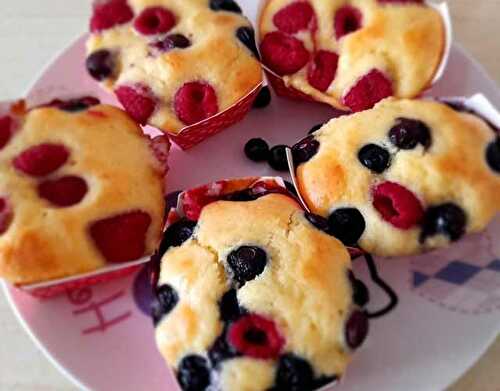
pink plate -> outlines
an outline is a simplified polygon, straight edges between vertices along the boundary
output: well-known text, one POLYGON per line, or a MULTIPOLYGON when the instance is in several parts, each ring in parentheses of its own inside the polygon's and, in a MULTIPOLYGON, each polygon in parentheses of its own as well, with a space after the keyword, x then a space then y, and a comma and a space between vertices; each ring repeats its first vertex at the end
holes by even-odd
MULTIPOLYGON (((334 388, 338 391, 373 390, 433 390, 444 389, 468 369, 484 352, 498 334, 500 321, 500 242, 493 239, 500 237, 500 219, 496 219, 485 234, 468 237, 448 250, 424 256, 388 262, 378 261, 381 274, 399 294, 400 303, 397 309, 384 318, 373 321, 368 341, 357 354, 343 382, 334 388)), ((149 298, 145 272, 99 286, 86 288, 49 300, 41 301, 6 285, 5 292, 13 309, 26 330, 51 361, 79 387, 97 390, 143 390, 154 391, 177 390, 174 378, 155 349, 153 324, 145 312, 149 298)), ((241 152, 245 141, 254 136, 263 136, 272 144, 282 143, 289 144, 303 137, 312 126, 325 120, 333 114, 329 107, 274 98, 272 105, 264 110, 252 112, 244 121, 187 152, 174 149, 170 164, 172 168, 169 180, 170 192, 218 179, 239 176, 277 175, 264 164, 258 165, 247 161, 241 152)), ((84 36, 59 56, 34 85, 29 94, 34 100, 44 100, 63 95, 97 95, 107 102, 116 102, 100 89, 84 72, 84 36)), ((452 51, 447 73, 430 93, 445 96, 460 96, 483 92, 496 106, 500 107, 500 92, 478 64, 456 45, 452 51)), ((371 285, 374 307, 384 305, 384 294, 371 285)), ((249 0, 244 2, 247 13, 255 19, 258 2, 249 0)), ((356 261, 356 267, 365 281, 370 281, 363 264, 356 261)))

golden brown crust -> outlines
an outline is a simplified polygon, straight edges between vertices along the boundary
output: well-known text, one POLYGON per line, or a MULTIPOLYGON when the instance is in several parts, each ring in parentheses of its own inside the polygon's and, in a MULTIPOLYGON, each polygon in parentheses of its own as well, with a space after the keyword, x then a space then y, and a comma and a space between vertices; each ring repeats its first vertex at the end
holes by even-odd
MULTIPOLYGON (((217 201, 204 208, 192 238, 179 247, 170 248, 163 257, 159 285, 170 284, 178 293, 179 303, 159 324, 156 333, 159 349, 169 364, 175 368, 186 355, 193 354, 204 356, 220 334, 224 326, 219 317, 218 301, 231 288, 231 280, 225 270, 227 254, 242 245, 256 246, 265 250, 268 258, 267 265, 262 274, 236 291, 239 304, 250 312, 274 320, 285 340, 284 352, 290 352, 303 357, 311 363, 316 375, 342 375, 351 355, 344 341, 344 324, 352 309, 352 289, 346 274, 350 266, 350 255, 341 243, 313 226, 307 221, 301 208, 295 201, 285 195, 271 194, 249 202, 217 201), (204 324, 193 334, 186 334, 190 324, 182 313, 187 306, 193 311, 193 324, 204 324)), ((248 358, 223 361, 220 376, 222 390, 265 390, 275 381, 276 360, 256 360, 248 358), (257 375, 261 382, 252 384, 257 375)))
MULTIPOLYGON (((345 0, 309 0, 315 10, 318 21, 319 37, 314 45, 309 34, 302 32, 298 34, 309 51, 318 50, 329 50, 340 55, 336 77, 326 92, 321 92, 310 85, 307 80, 306 67, 294 74, 283 77, 285 83, 321 101, 341 109, 347 109, 342 103, 342 98, 358 80, 372 69, 380 69, 393 83, 394 96, 401 98, 412 98, 417 96, 431 84, 442 60, 446 43, 445 27, 441 15, 434 9, 428 6, 395 3, 384 5, 378 4, 376 0, 358 0, 346 2, 345 0), (355 32, 336 40, 333 21, 336 10, 347 4, 357 7, 363 13, 363 27, 355 32)), ((268 0, 260 15, 259 22, 259 37, 261 42, 265 34, 276 30, 273 20, 274 15, 281 9, 298 0, 268 0)))
POLYGON ((108 79, 102 85, 111 91, 121 85, 130 85, 141 83, 149 87, 158 99, 158 107, 149 121, 150 124, 166 132, 178 133, 185 125, 178 119, 173 107, 174 96, 180 87, 188 82, 204 80, 214 88, 218 99, 219 112, 227 109, 249 93, 262 81, 262 70, 259 62, 252 54, 236 37, 236 30, 243 26, 251 26, 250 22, 240 14, 225 12, 214 12, 208 6, 208 0, 187 1, 183 0, 127 0, 136 15, 149 6, 164 6, 174 13, 178 22, 168 34, 181 33, 188 37, 193 44, 188 48, 171 50, 160 55, 151 55, 151 50, 148 45, 152 38, 141 36, 134 31, 132 22, 92 35, 87 44, 87 50, 89 54, 101 49, 111 50, 118 56, 119 62, 118 71, 114 80, 108 79))
POLYGON ((0 276, 16 284, 26 284, 45 281, 92 271, 104 266, 106 261, 95 245, 88 231, 89 223, 134 210, 140 210, 148 213, 152 220, 146 239, 146 253, 152 253, 159 240, 164 211, 163 188, 163 169, 154 156, 140 128, 121 110, 105 105, 98 105, 89 110, 77 113, 70 113, 54 108, 43 108, 32 110, 19 119, 20 127, 0 155, 0 195, 6 196, 13 210, 13 219, 7 231, 0 236, 0 276), (76 175, 84 178, 88 186, 88 192, 80 203, 68 208, 57 208, 39 197, 36 189, 39 179, 22 174, 12 166, 12 159, 29 147, 48 142, 61 143, 71 151, 68 163, 44 179, 70 175, 76 175))
POLYGON ((494 139, 494 133, 483 121, 469 114, 459 113, 444 105, 436 102, 387 99, 371 110, 331 121, 314 135, 320 143, 319 151, 311 160, 298 167, 297 174, 300 192, 313 212, 327 216, 336 208, 350 206, 358 208, 365 217, 367 228, 360 242, 361 247, 374 254, 392 256, 418 253, 426 249, 444 245, 450 241, 428 242, 424 245, 419 244, 420 226, 406 231, 398 229, 382 220, 372 205, 371 187, 383 181, 396 182, 408 188, 423 202, 425 207, 452 201, 463 208, 468 218, 467 232, 477 232, 483 230, 500 209, 496 198, 500 188, 500 177, 488 167, 485 157, 486 146, 494 139), (387 134, 399 117, 412 118, 425 122, 431 130, 432 146, 426 151, 420 146, 410 151, 393 151, 392 165, 382 175, 376 175, 360 164, 357 153, 365 144, 374 143, 392 149, 387 134))

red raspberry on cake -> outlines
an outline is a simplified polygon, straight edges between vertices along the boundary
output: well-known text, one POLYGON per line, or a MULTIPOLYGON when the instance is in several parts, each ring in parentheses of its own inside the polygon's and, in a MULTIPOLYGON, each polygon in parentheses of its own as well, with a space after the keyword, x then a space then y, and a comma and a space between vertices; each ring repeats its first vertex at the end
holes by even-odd
MULTIPOLYGON (((210 118, 231 108, 241 101, 262 83, 262 70, 258 57, 253 29, 250 23, 241 13, 241 9, 232 1, 230 7, 226 1, 184 1, 160 0, 153 3, 147 0, 100 0, 95 3, 91 24, 91 35, 87 43, 87 56, 86 65, 89 75, 107 89, 113 91, 126 111, 141 125, 151 125, 176 138, 185 128, 210 118)), ((223 118, 224 123, 229 123, 228 118, 223 118)))
POLYGON ((0 277, 22 286, 97 271, 113 264, 133 261, 152 254, 158 244, 165 216, 164 184, 169 146, 168 141, 150 140, 127 113, 111 106, 100 105, 95 98, 86 97, 66 101, 54 100, 47 104, 0 118, 0 140, 3 144, 0 159, 0 277))
POLYGON ((442 61, 446 41, 444 20, 438 11, 428 5, 422 0, 377 0, 353 3, 347 0, 334 1, 320 0, 267 0, 259 18, 259 42, 264 64, 274 74, 270 79, 278 94, 326 103, 338 109, 356 112, 370 109, 379 101, 390 96, 405 98, 416 97, 431 84, 442 61))

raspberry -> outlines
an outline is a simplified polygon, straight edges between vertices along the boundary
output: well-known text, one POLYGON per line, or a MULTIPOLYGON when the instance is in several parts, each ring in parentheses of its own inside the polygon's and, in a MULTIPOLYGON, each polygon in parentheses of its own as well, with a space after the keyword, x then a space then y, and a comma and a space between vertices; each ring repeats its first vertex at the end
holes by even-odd
POLYGON ((336 74, 339 56, 335 53, 322 50, 315 54, 313 61, 309 64, 307 77, 310 85, 322 92, 326 91, 334 79, 336 74))
POLYGON ((309 27, 314 15, 314 11, 310 4, 304 1, 298 1, 285 7, 275 14, 273 21, 277 28, 284 33, 294 34, 309 27))
POLYGON ((93 222, 90 227, 90 233, 97 247, 107 261, 113 263, 125 262, 137 259, 144 255, 146 234, 151 222, 151 218, 149 214, 139 211, 135 211, 93 222))
POLYGON ((183 208, 184 213, 187 219, 195 221, 199 219, 203 207, 220 199, 222 195, 224 187, 224 182, 220 181, 212 185, 203 186, 189 191, 182 196, 183 208))
POLYGON ((349 5, 347 5, 338 9, 335 15, 334 24, 335 32, 337 39, 339 39, 348 34, 352 33, 361 28, 362 24, 363 16, 359 9, 349 5))
POLYGON ((214 115, 219 111, 218 106, 217 97, 214 89, 209 84, 202 82, 190 82, 183 85, 177 92, 174 99, 174 105, 176 113, 180 120, 187 125, 191 125, 204 120, 214 115))
POLYGON ((259 315, 252 314, 244 316, 230 326, 228 333, 228 342, 239 352, 246 356, 258 359, 270 359, 278 357, 283 347, 285 342, 283 338, 280 334, 274 322, 259 315))
POLYGON ((139 16, 135 19, 134 28, 140 33, 144 35, 150 35, 166 33, 176 24, 176 20, 174 14, 170 11, 162 7, 156 6, 158 7, 150 7, 143 10, 139 16))
POLYGON ((393 95, 392 83, 381 71, 374 69, 367 74, 359 79, 343 98, 343 104, 350 108, 352 111, 357 112, 370 109, 381 100, 385 98, 393 95))
POLYGON ((9 205, 9 204, 5 198, 0 198, 0 235, 6 232, 12 220, 12 211, 9 205))
POLYGON ((90 31, 94 33, 114 27, 114 26, 124 24, 133 19, 133 12, 125 0, 108 0, 106 1, 98 1, 94 3, 93 14, 90 23, 90 31))
POLYGON ((141 85, 136 85, 134 86, 120 86, 115 92, 118 99, 125 109, 133 119, 141 125, 145 125, 155 110, 156 108, 156 103, 152 96, 152 94, 148 87, 141 85))
POLYGON ((280 75, 285 75, 294 74, 306 65, 310 59, 310 55, 304 45, 299 39, 292 37, 280 32, 271 32, 265 36, 261 44, 261 53, 265 64, 270 67, 270 69, 280 75))
POLYGON ((414 194, 401 185, 391 182, 384 182, 373 189, 373 206, 380 214, 382 218, 397 228, 405 230, 409 229, 420 223, 424 215, 423 207, 414 194))
POLYGON ((69 152, 64 146, 57 144, 52 144, 46 143, 31 147, 14 158, 13 164, 16 169, 26 174, 33 176, 45 176, 55 171, 65 164, 69 156, 69 152))
POLYGON ((38 193, 40 197, 47 200, 53 204, 60 207, 68 207, 79 203, 85 196, 88 190, 88 187, 86 183, 82 178, 75 176, 66 176, 55 180, 48 180, 43 182, 38 185, 38 193))
POLYGON ((10 139, 12 135, 13 119, 9 116, 3 116, 5 117, 0 117, 0 150, 3 149, 10 139))

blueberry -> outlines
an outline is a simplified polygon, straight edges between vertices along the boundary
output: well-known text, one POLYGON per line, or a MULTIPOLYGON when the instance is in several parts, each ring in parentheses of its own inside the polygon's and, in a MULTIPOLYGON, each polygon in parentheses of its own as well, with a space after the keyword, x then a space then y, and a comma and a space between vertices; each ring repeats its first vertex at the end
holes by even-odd
POLYGON ((242 246, 232 251, 228 256, 227 262, 233 274, 234 279, 239 283, 243 284, 254 279, 264 271, 267 263, 267 254, 263 249, 253 246, 242 246))
POLYGON ((341 208, 336 210, 329 216, 328 220, 330 228, 330 234, 336 237, 346 245, 352 245, 356 244, 364 232, 366 227, 365 221, 358 209, 352 208, 341 208))
POLYGON ((247 312, 242 308, 239 305, 237 297, 237 292, 234 288, 225 293, 219 302, 219 306, 220 316, 223 321, 227 323, 234 321, 240 318, 240 317, 247 312))
POLYGON ((365 313, 361 311, 354 311, 351 315, 346 324, 345 329, 345 339, 347 344, 351 349, 355 349, 359 347, 364 341, 368 333, 369 327, 369 322, 367 317, 365 313))
POLYGON ((228 343, 227 338, 227 332, 228 331, 224 330, 223 334, 218 337, 208 352, 208 355, 211 362, 212 366, 216 367, 222 362, 226 360, 234 358, 239 356, 239 354, 232 345, 228 343))
POLYGON ((296 144, 292 148, 292 152, 294 160, 295 165, 297 166, 310 160, 318 151, 320 144, 313 136, 309 136, 296 144))
POLYGON ((269 153, 269 147, 266 141, 261 138, 252 138, 245 144, 244 151, 246 156, 251 160, 256 162, 265 161, 268 159, 269 153))
POLYGON ((358 155, 358 159, 365 167, 374 172, 380 174, 388 168, 390 164, 390 156, 389 152, 385 149, 377 145, 373 144, 369 144, 360 149, 358 155))
POLYGON ((257 48, 255 40, 255 33, 253 28, 248 26, 244 26, 237 29, 236 34, 237 37, 240 41, 244 45, 252 52, 257 59, 261 59, 258 51, 257 48))
POLYGON ((195 355, 191 355, 183 358, 179 365, 177 372, 177 379, 183 391, 204 391, 210 384, 210 372, 207 360, 201 356, 195 355))
POLYGON ((308 134, 310 135, 312 134, 323 127, 324 124, 318 124, 314 126, 309 130, 308 134))
POLYGON ((110 51, 103 49, 104 50, 99 50, 89 55, 86 60, 86 67, 89 74, 96 80, 101 81, 112 76, 115 65, 114 57, 110 51))
POLYGON ((289 353, 280 357, 276 374, 275 384, 276 383, 274 390, 279 391, 312 391, 314 388, 314 374, 311 365, 305 360, 293 354, 289 353))
POLYGON ((498 173, 500 173, 500 137, 498 137, 488 145, 486 153, 486 159, 489 166, 492 170, 498 173))
POLYGON ((54 101, 49 104, 50 106, 54 106, 61 110, 68 112, 72 112, 72 113, 86 110, 92 106, 100 104, 99 99, 92 97, 85 97, 81 98, 63 101, 57 100, 54 101))
POLYGON ((277 171, 284 171, 282 172, 288 171, 288 163, 286 155, 286 149, 289 148, 285 145, 278 145, 271 148, 269 155, 268 162, 273 169, 277 171))
POLYGON ((456 241, 462 237, 465 233, 467 218, 465 213, 462 208, 452 203, 447 203, 441 205, 435 206, 428 209, 425 214, 424 219, 421 238, 421 242, 424 242, 427 237, 433 236, 438 234, 442 234, 450 238, 451 241, 456 241))
POLYGON ((226 11, 230 12, 241 13, 242 11, 238 4, 235 1, 231 0, 210 0, 210 9, 214 10, 215 11, 226 11))
POLYGON ((268 86, 263 86, 265 87, 262 87, 257 96, 253 104, 254 109, 255 108, 264 108, 268 106, 271 102, 271 94, 270 90, 268 86))
POLYGON ((176 208, 179 196, 182 192, 183 191, 173 191, 175 192, 170 192, 165 198, 166 204, 166 208, 167 214, 172 208, 176 208))
POLYGON ((154 43, 153 46, 161 51, 166 52, 172 50, 176 48, 183 49, 191 46, 191 41, 185 36, 181 34, 171 34, 162 40, 154 43))
POLYGON ((389 132, 389 138, 393 145, 404 150, 410 150, 415 148, 419 144, 425 148, 429 148, 431 144, 431 135, 429 127, 421 121, 413 119, 402 118, 398 118, 397 122, 389 132))
POLYGON ((308 221, 314 226, 320 230, 325 232, 329 232, 330 230, 328 220, 321 216, 314 214, 306 212, 305 211, 305 216, 308 221))
POLYGON ((286 180, 284 181, 286 189, 293 195, 296 196, 298 196, 297 191, 294 185, 289 181, 286 180))
POLYGON ((172 246, 176 247, 181 245, 191 237, 196 226, 196 222, 184 218, 180 220, 169 226, 164 235, 164 239, 160 247, 160 251, 164 254, 168 248, 172 246))
POLYGON ((258 198, 252 193, 251 189, 246 189, 244 190, 235 192, 228 194, 223 197, 224 200, 238 202, 243 202, 252 201, 258 198))
POLYGON ((356 278, 353 272, 349 269, 348 276, 352 286, 353 294, 353 300, 356 305, 363 307, 369 302, 370 298, 369 292, 365 284, 360 280, 356 278))
POLYGON ((177 304, 179 300, 178 294, 172 286, 166 284, 161 286, 156 290, 156 294, 153 300, 152 305, 152 315, 154 324, 157 325, 161 320, 165 316, 173 310, 177 304))

